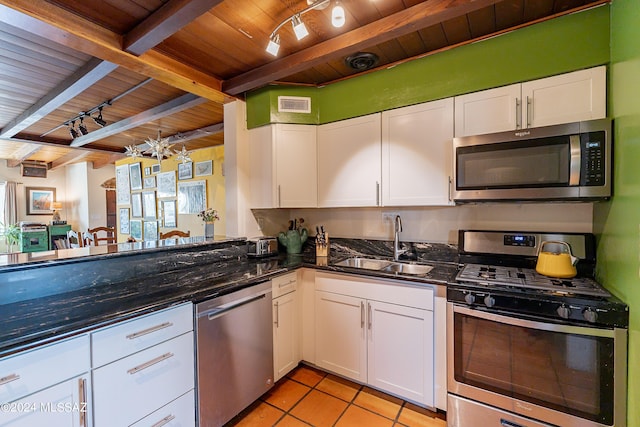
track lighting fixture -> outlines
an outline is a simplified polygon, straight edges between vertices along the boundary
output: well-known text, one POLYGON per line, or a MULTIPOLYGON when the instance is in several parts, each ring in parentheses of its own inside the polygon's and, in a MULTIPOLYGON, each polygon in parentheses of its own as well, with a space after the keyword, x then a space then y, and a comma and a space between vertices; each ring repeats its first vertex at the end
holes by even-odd
MULTIPOLYGON (((301 11, 294 14, 281 22, 272 32, 269 37, 269 42, 265 50, 273 56, 277 56, 280 46, 280 38, 278 32, 287 22, 291 22, 297 40, 301 40, 309 34, 309 33, 302 19, 302 15, 314 9, 318 10, 326 8, 331 2, 331 0, 307 0, 309 6, 301 11)), ((344 26, 346 20, 345 15, 345 10, 340 4, 340 0, 336 0, 331 13, 331 21, 333 26, 337 28, 344 26)))
POLYGON ((86 126, 83 121, 84 117, 85 116, 81 116, 80 119, 80 123, 78 127, 79 130, 82 135, 87 135, 89 132, 86 126))
POLYGON ((78 131, 75 128, 75 120, 73 121, 71 121, 70 124, 68 122, 69 128, 69 132, 72 138, 73 139, 77 138, 79 135, 78 131))
POLYGON ((97 117, 92 117, 93 120, 98 126, 103 127, 107 124, 105 120, 103 120, 102 115, 102 109, 103 107, 102 106, 98 108, 98 112, 99 112, 97 117))

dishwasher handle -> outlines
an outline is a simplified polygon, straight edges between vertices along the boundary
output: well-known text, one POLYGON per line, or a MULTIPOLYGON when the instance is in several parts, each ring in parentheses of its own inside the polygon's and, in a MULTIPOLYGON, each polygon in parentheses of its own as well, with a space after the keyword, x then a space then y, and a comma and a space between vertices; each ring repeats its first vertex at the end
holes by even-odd
POLYGON ((220 316, 227 312, 239 307, 243 306, 262 299, 266 298, 266 293, 262 293, 257 295, 252 295, 224 304, 218 306, 208 310, 202 313, 200 313, 198 317, 207 316, 208 319, 211 320, 220 316))

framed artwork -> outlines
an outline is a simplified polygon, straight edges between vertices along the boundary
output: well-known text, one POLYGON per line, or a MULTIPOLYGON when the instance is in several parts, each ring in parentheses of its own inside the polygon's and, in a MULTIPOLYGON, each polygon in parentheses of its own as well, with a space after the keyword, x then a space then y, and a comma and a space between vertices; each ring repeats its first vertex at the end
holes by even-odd
POLYGON ((175 171, 169 171, 171 172, 159 173, 157 176, 157 198, 163 198, 176 197, 176 178, 175 171))
POLYGON ((53 210, 51 205, 56 199, 56 189, 52 187, 26 187, 26 195, 27 207, 26 211, 27 215, 53 215, 53 210))
POLYGON ((120 233, 123 234, 129 234, 130 232, 130 225, 129 208, 120 208, 119 210, 120 228, 120 233))
POLYGON ((116 201, 117 205, 130 205, 130 187, 129 170, 129 166, 125 164, 125 165, 116 166, 115 170, 116 178, 116 201))
POLYGON ((131 220, 130 223, 130 236, 135 239, 137 240, 141 240, 142 238, 142 221, 140 220, 131 220))
POLYGON ((141 163, 133 163, 129 165, 130 179, 131 190, 141 190, 142 188, 141 163))
POLYGON ((149 177, 145 177, 143 181, 143 188, 155 188, 156 186, 156 178, 155 176, 151 176, 149 177))
POLYGON ((145 176, 147 176, 151 175, 151 167, 145 167, 144 170, 145 176))
POLYGON ((141 193, 133 193, 131 196, 131 216, 134 218, 142 218, 142 197, 141 193))
POLYGON ((151 167, 151 172, 152 174, 156 174, 160 173, 161 167, 161 165, 159 164, 153 164, 151 167))
POLYGON ((144 224, 144 240, 147 241, 158 240, 158 222, 156 221, 145 221, 144 224))
POLYGON ((206 181, 202 180, 203 181, 182 182, 178 183, 178 214, 196 214, 206 209, 207 205, 206 200, 206 181))
POLYGON ((195 165, 195 177, 212 175, 213 173, 213 161, 211 160, 206 160, 208 161, 196 162, 195 165))
POLYGON ((192 162, 188 162, 186 163, 180 163, 178 166, 178 179, 180 180, 184 180, 193 178, 193 164, 192 162))
POLYGON ((157 219, 157 213, 156 198, 155 191, 144 191, 142 194, 143 218, 147 219, 157 219))
POLYGON ((176 201, 162 201, 163 213, 163 223, 164 227, 177 227, 176 206, 176 201))

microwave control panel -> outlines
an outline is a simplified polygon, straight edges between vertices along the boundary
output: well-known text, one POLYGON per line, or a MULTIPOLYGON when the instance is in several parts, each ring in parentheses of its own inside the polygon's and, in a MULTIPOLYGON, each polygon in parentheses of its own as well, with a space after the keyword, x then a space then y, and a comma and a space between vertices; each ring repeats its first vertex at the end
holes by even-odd
POLYGON ((602 131, 598 132, 585 133, 580 135, 581 144, 582 160, 580 179, 580 186, 601 186, 605 184, 605 133, 602 131))

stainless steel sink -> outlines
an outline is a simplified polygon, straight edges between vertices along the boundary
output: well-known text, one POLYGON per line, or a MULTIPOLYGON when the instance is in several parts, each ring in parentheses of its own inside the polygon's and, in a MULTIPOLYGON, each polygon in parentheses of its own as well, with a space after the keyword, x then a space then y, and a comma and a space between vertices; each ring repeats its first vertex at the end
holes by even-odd
POLYGON ((356 268, 374 270, 391 273, 411 275, 423 275, 429 273, 433 268, 432 266, 410 263, 394 262, 386 260, 374 259, 368 258, 355 257, 346 259, 335 264, 336 266, 356 268))
POLYGON ((390 261, 375 259, 355 257, 353 258, 349 258, 335 264, 336 266, 340 266, 358 268, 374 270, 380 270, 390 265, 391 263, 390 261))
POLYGON ((383 268, 382 271, 391 272, 400 274, 417 275, 423 275, 429 273, 433 268, 432 266, 416 264, 402 263, 393 263, 383 268))

